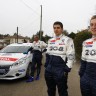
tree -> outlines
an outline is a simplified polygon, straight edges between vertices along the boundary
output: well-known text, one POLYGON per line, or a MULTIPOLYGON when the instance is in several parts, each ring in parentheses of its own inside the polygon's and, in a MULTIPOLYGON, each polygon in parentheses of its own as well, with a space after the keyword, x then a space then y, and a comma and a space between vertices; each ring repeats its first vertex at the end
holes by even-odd
POLYGON ((34 34, 31 39, 31 42, 35 41, 34 40, 34 34))
POLYGON ((13 36, 17 36, 17 33, 14 33, 13 36))
POLYGON ((51 37, 47 35, 44 36, 46 37, 44 37, 46 42, 48 42, 48 41, 51 37))
POLYGON ((82 46, 83 41, 87 39, 92 37, 91 32, 88 32, 88 30, 84 30, 76 34, 74 41, 75 48, 76 58, 79 59, 81 58, 82 46))
POLYGON ((73 39, 75 38, 76 34, 73 32, 72 32, 67 36, 73 39))
POLYGON ((63 33, 61 33, 65 35, 68 36, 68 34, 67 30, 63 30, 63 33))
POLYGON ((43 33, 45 33, 43 31, 40 31, 35 34, 39 36, 39 38, 42 41, 46 42, 45 38, 44 38, 43 33), (40 33, 41 33, 41 34, 40 33), (40 36, 41 35, 41 36, 40 36))
POLYGON ((2 39, 4 37, 1 33, 0 35, 0 39, 2 39))
POLYGON ((5 34, 4 37, 6 37, 11 36, 9 34, 5 34))

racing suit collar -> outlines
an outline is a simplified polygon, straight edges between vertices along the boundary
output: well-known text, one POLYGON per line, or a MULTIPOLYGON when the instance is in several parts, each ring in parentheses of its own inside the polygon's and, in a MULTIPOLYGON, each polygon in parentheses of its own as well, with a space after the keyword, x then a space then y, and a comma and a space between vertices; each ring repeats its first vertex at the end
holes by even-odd
POLYGON ((96 36, 93 35, 92 37, 93 41, 96 41, 96 36))
POLYGON ((64 35, 62 34, 58 36, 55 35, 56 40, 57 39, 62 37, 64 35))
POLYGON ((34 43, 38 43, 40 40, 36 41, 34 41, 34 43))

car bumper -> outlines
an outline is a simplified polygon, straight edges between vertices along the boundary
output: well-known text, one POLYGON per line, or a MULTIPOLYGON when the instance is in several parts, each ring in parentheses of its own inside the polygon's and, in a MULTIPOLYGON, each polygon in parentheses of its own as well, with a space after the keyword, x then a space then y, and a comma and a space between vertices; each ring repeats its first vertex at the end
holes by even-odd
MULTIPOLYGON (((27 66, 29 65, 25 64, 21 64, 23 65, 14 66, 10 66, 5 69, 7 71, 5 73, 1 72, 0 75, 0 79, 12 80, 15 79, 21 78, 26 76, 26 74, 27 66)), ((3 67, 3 69, 4 69, 4 68, 3 67)))

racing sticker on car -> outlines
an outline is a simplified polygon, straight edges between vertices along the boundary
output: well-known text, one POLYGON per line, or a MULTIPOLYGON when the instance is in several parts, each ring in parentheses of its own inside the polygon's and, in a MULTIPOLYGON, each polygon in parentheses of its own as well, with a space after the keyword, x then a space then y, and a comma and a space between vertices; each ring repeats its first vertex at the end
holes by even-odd
POLYGON ((0 61, 14 61, 18 60, 18 58, 14 58, 6 57, 0 57, 0 61))

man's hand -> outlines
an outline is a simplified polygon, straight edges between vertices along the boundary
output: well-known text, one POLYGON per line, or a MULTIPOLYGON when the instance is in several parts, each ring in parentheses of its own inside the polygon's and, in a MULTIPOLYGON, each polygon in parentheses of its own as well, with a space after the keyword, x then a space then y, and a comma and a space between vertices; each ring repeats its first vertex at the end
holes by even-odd
POLYGON ((64 76, 67 76, 69 74, 66 72, 64 72, 64 76))

